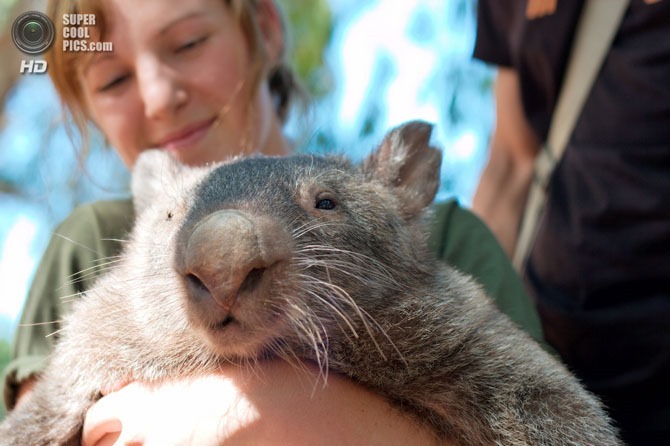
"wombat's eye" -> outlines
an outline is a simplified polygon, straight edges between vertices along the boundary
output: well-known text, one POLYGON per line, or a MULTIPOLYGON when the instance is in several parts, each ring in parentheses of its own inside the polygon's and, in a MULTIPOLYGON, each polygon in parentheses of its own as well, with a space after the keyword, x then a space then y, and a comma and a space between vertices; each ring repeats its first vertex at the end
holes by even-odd
POLYGON ((323 198, 325 199, 321 199, 317 200, 315 207, 316 209, 327 210, 332 210, 336 208, 336 204, 334 200, 327 198, 323 198))
POLYGON ((167 220, 171 220, 173 217, 173 213, 172 211, 168 211, 166 217, 167 220))

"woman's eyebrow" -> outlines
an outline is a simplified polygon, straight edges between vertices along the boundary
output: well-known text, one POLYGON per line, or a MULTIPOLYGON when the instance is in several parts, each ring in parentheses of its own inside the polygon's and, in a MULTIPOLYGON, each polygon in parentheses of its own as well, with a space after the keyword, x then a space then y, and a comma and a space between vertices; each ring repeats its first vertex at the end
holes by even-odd
POLYGON ((206 15, 204 11, 194 11, 178 17, 167 24, 159 31, 158 35, 164 35, 171 28, 179 23, 183 21, 201 17, 206 15))
MULTIPOLYGON (((206 15, 204 11, 192 11, 176 18, 164 26, 159 30, 158 35, 161 36, 168 32, 171 28, 184 21, 203 17, 206 15)), ((112 53, 96 53, 87 58, 82 65, 83 67, 82 72, 84 74, 94 65, 106 59, 112 59, 116 56, 112 53)))

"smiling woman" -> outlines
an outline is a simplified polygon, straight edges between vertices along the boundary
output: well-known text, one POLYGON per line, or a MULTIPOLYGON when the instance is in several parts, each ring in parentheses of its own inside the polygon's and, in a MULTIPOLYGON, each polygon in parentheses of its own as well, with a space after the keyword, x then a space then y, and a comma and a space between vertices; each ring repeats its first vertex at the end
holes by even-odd
MULTIPOLYGON (((199 164, 235 154, 259 151, 268 154, 287 154, 288 148, 281 134, 281 124, 273 110, 273 99, 288 92, 277 89, 270 91, 271 82, 260 82, 282 68, 283 46, 283 27, 274 7, 268 7, 266 2, 257 2, 258 20, 251 20, 249 2, 240 1, 200 0, 185 3, 175 0, 167 2, 134 2, 121 0, 107 3, 82 2, 81 9, 99 17, 93 31, 96 40, 114 42, 114 53, 90 53, 83 57, 75 53, 55 51, 50 53, 50 69, 54 83, 81 130, 85 131, 85 120, 92 119, 128 165, 132 165, 139 152, 148 147, 162 147, 173 152, 182 162, 199 164)), ((57 17, 68 4, 58 4, 51 14, 57 17)))

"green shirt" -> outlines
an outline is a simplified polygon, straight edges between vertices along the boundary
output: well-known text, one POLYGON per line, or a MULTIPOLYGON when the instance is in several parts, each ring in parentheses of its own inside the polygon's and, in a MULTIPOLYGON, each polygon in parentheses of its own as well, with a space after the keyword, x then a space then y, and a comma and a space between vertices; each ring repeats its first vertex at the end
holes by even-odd
MULTIPOLYGON (((68 311, 69 302, 91 286, 96 278, 119 251, 132 226, 134 211, 130 200, 104 201, 80 206, 63 222, 57 227, 38 268, 21 317, 20 324, 13 341, 12 360, 5 370, 4 383, 4 397, 6 406, 11 408, 14 404, 19 383, 42 370, 55 341, 53 334, 58 328, 58 321, 63 313, 68 311)), ((435 205, 429 243, 439 257, 458 269, 475 277, 506 314, 540 343, 544 343, 539 319, 518 277, 505 254, 488 228, 475 216, 452 200, 435 205)))

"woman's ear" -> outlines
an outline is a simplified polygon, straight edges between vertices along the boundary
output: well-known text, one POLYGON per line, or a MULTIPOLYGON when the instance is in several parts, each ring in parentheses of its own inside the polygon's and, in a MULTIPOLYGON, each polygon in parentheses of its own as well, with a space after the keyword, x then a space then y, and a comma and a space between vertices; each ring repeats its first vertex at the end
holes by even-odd
POLYGON ((266 51, 268 58, 269 66, 271 67, 279 63, 283 56, 285 49, 285 25, 280 11, 274 0, 258 0, 256 7, 257 20, 260 32, 263 38, 266 51))

